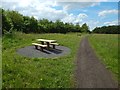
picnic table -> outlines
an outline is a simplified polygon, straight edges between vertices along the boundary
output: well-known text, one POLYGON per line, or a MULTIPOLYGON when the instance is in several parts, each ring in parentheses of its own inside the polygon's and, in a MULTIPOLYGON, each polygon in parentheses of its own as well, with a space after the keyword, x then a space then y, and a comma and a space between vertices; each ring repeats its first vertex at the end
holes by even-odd
POLYGON ((37 41, 39 41, 44 45, 46 42, 48 49, 50 46, 50 44, 56 42, 56 40, 52 40, 42 39, 37 39, 37 41))

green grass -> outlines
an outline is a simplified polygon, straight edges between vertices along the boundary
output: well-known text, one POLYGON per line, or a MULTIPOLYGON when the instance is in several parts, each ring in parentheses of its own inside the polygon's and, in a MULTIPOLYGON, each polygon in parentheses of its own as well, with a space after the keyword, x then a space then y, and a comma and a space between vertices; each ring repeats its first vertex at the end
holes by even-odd
POLYGON ((0 90, 2 87, 2 38, 0 36, 0 90))
POLYGON ((2 69, 2 38, 0 36, 0 69, 2 69))
POLYGON ((96 52, 98 56, 106 66, 106 68, 113 72, 114 76, 115 74, 115 79, 119 78, 118 77, 118 35, 116 34, 117 35, 113 34, 94 34, 90 36, 89 35, 89 40, 92 46, 95 50, 95 52, 96 52))
POLYGON ((2 84, 3 88, 62 88, 70 88, 74 87, 74 80, 75 58, 76 54, 79 44, 81 37, 82 36, 77 36, 77 34, 36 34, 28 34, 18 33, 18 32, 13 35, 15 36, 11 36, 9 35, 3 36, 3 41, 2 39, 3 44, 2 49, 2 62, 3 78, 2 76, 3 81, 2 84), (71 53, 69 55, 57 58, 48 59, 46 58, 29 58, 21 56, 16 53, 16 50, 22 47, 28 46, 37 39, 39 38, 51 39, 55 39, 62 45, 68 47, 71 49, 71 53))

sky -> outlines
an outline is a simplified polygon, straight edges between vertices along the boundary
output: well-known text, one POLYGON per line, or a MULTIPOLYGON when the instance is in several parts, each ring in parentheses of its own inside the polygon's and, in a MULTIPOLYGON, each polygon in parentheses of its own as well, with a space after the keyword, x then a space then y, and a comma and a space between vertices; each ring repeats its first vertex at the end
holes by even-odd
POLYGON ((90 30, 92 30, 96 27, 106 26, 111 25, 117 25, 118 23, 118 1, 120 0, 84 0, 84 3, 83 0, 2 0, 0 4, 0 7, 6 10, 8 9, 11 10, 15 10, 22 14, 26 16, 33 16, 37 19, 43 19, 43 18, 47 19, 51 21, 55 21, 59 19, 60 20, 65 23, 67 23, 66 22, 75 24, 78 23, 80 24, 80 26, 85 23, 89 26, 90 30))

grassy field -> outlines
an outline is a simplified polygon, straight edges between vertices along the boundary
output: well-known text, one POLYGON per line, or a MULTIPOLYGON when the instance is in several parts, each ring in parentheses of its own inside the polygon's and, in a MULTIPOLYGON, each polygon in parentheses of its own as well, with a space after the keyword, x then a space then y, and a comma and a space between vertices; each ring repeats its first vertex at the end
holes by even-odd
POLYGON ((74 71, 75 67, 74 64, 76 54, 79 44, 81 37, 82 36, 77 36, 77 34, 36 34, 31 34, 15 33, 14 36, 9 35, 3 36, 2 43, 2 62, 3 78, 2 76, 3 81, 2 84, 3 88, 25 88, 58 88, 62 87, 63 88, 74 87, 74 71), (21 56, 16 53, 16 50, 22 47, 28 46, 37 39, 39 38, 51 39, 55 39, 62 45, 68 47, 71 49, 71 53, 69 55, 57 58, 50 59, 40 58, 29 58, 21 56))
POLYGON ((116 34, 117 35, 111 34, 105 34, 107 35, 103 34, 95 34, 90 36, 89 35, 89 40, 92 46, 95 50, 95 51, 102 61, 106 66, 106 68, 107 68, 113 72, 117 80, 118 76, 118 35, 116 34))
POLYGON ((0 36, 0 90, 2 87, 2 38, 0 36))
POLYGON ((2 69, 2 38, 0 36, 0 69, 2 69))
MULTIPOLYGON (((75 33, 63 34, 25 34, 16 32, 13 36, 9 35, 3 36, 2 42, 2 62, 3 78, 2 76, 3 81, 2 84, 3 88, 29 88, 61 88, 59 87, 66 88, 70 88, 75 87, 74 77, 75 63, 74 64, 77 51, 81 38, 82 37, 86 35, 79 36, 75 33), (49 58, 51 59, 43 58, 30 58, 21 56, 16 53, 16 50, 23 47, 31 45, 32 42, 35 42, 36 38, 37 40, 39 38, 51 39, 55 39, 62 45, 68 47, 71 49, 71 53, 69 55, 57 58, 49 58)), ((118 36, 116 35, 94 34, 89 36, 89 40, 92 46, 95 50, 95 51, 102 61, 104 64, 105 62, 106 68, 107 68, 113 72, 116 77, 118 77, 118 36)))

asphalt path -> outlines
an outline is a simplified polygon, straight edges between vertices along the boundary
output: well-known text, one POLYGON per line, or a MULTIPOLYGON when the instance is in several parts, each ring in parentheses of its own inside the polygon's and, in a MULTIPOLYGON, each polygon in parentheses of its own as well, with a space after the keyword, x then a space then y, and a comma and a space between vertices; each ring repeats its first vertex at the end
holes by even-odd
POLYGON ((51 48, 49 49, 45 49, 42 51, 41 52, 40 47, 37 49, 36 50, 34 46, 27 46, 22 48, 21 48, 17 50, 17 54, 20 54, 18 55, 23 56, 31 58, 54 58, 64 56, 70 54, 71 50, 67 47, 63 46, 56 46, 56 48, 55 49, 51 48))
POLYGON ((76 69, 75 73, 77 85, 75 86, 78 88, 117 88, 118 86, 117 82, 113 79, 113 77, 112 73, 108 70, 107 70, 105 66, 96 55, 94 51, 90 45, 87 37, 86 37, 82 39, 80 45, 77 55, 76 64, 76 69))

